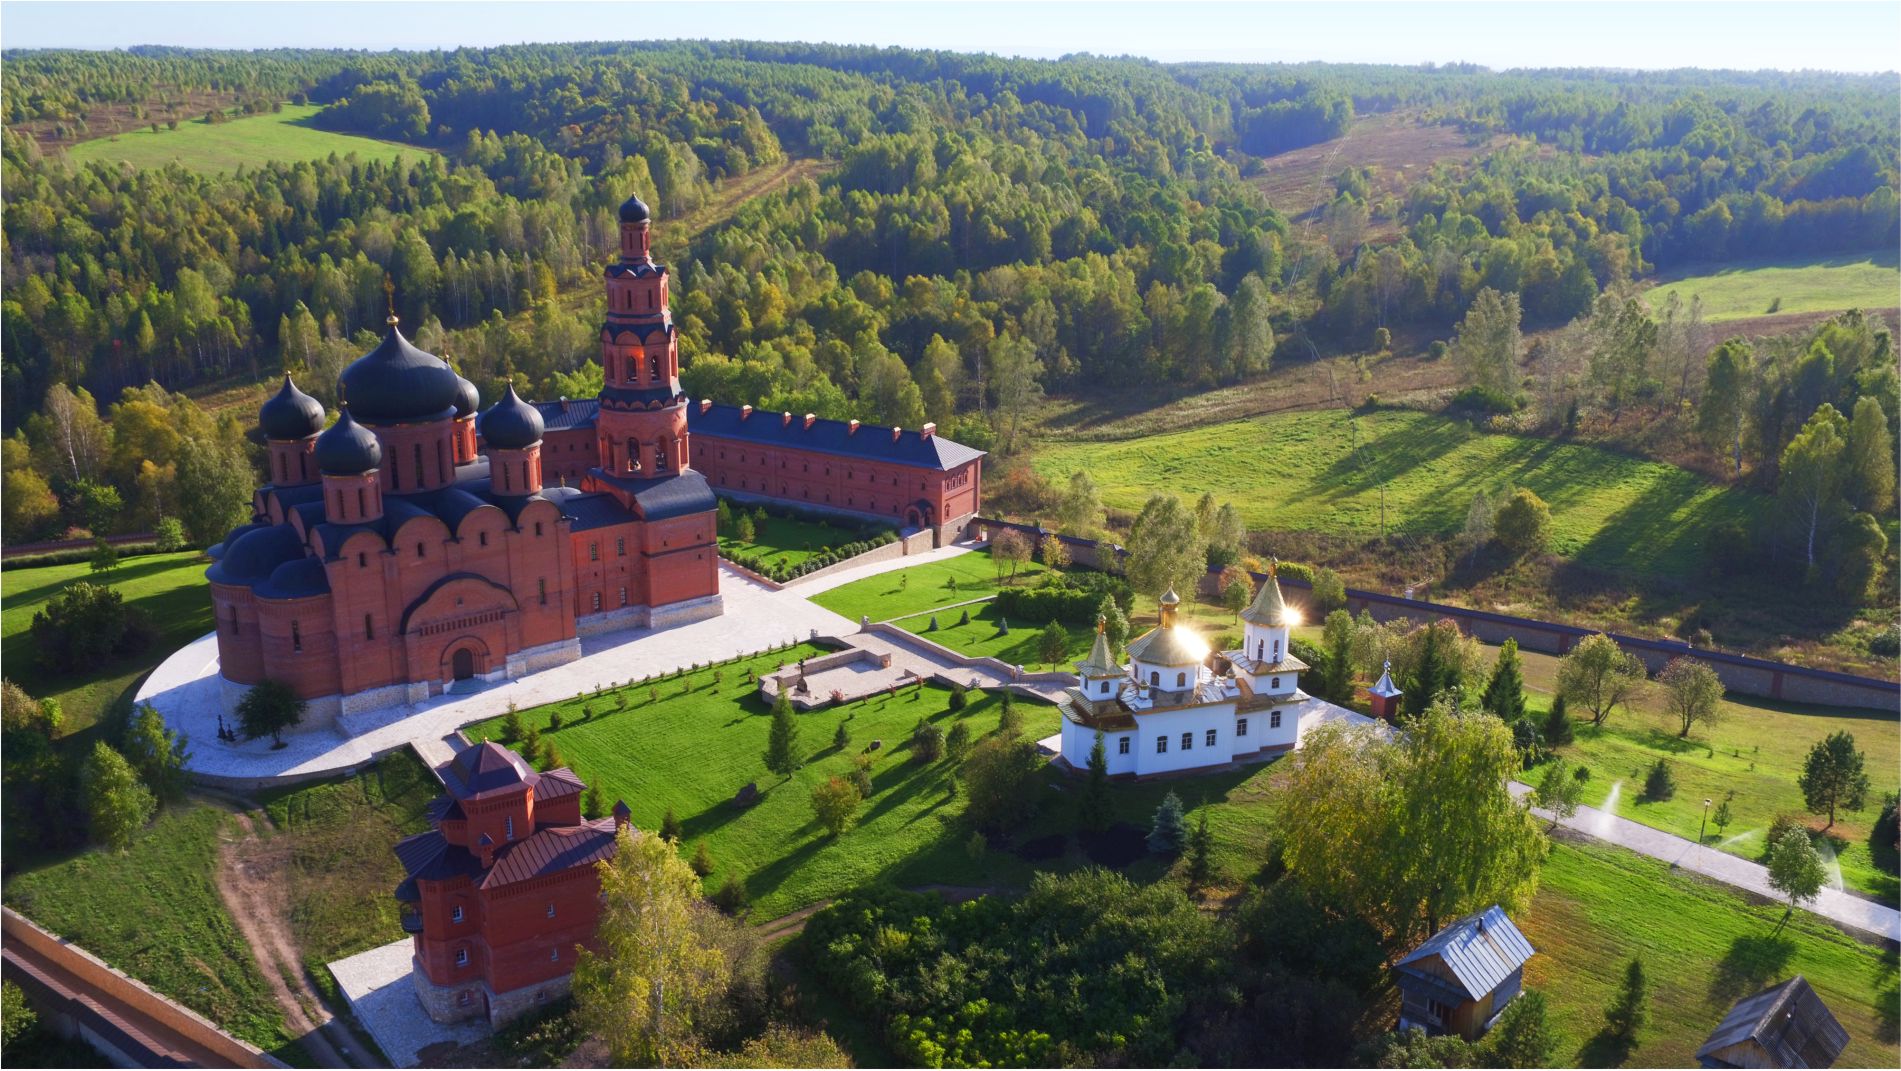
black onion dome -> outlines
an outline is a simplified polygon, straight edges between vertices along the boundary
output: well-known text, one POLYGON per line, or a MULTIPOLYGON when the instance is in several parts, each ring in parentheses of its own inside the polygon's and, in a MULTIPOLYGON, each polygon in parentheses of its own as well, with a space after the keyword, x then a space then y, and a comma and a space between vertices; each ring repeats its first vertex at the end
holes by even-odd
POLYGON ((375 349, 347 367, 340 378, 341 393, 362 420, 371 423, 390 423, 445 418, 458 401, 459 377, 443 360, 414 346, 398 331, 392 319, 387 334, 375 349))
POLYGON ((457 393, 455 403, 455 415, 457 419, 472 416, 478 412, 480 400, 479 393, 473 383, 465 378, 457 376, 457 393))
POLYGON ((545 429, 545 423, 539 411, 519 397, 511 382, 508 386, 504 398, 483 414, 478 423, 478 430, 488 446, 503 449, 523 449, 541 440, 545 429))
POLYGON ((314 451, 315 459, 321 472, 327 475, 356 475, 378 468, 382 459, 381 445, 374 434, 353 418, 350 405, 343 405, 338 420, 317 439, 314 451))
POLYGON ((624 223, 632 223, 648 221, 650 217, 650 209, 636 194, 631 196, 619 206, 619 220, 624 223))
POLYGON ((319 433, 323 429, 324 411, 322 404, 296 387, 287 372, 281 390, 262 406, 259 413, 259 424, 266 438, 274 440, 300 440, 319 433))

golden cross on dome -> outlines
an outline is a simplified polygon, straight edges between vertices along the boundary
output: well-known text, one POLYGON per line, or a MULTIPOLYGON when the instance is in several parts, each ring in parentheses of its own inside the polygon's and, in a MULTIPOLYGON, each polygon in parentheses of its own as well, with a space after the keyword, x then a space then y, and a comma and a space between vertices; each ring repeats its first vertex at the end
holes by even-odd
POLYGON ((393 293, 395 289, 392 276, 386 273, 383 288, 385 292, 388 311, 388 317, 387 322, 392 325, 396 323, 398 319, 394 310, 393 293))

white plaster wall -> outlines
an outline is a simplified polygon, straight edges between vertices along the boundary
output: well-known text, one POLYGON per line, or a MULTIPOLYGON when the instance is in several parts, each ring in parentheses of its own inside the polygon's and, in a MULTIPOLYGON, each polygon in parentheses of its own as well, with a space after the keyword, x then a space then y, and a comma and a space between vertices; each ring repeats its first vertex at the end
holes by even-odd
POLYGON ((1299 716, 1292 696, 1287 703, 1236 713, 1235 719, 1245 718, 1248 723, 1248 736, 1235 736, 1234 753, 1244 754, 1270 747, 1293 747, 1297 744, 1299 716), (1281 727, 1272 727, 1272 713, 1278 710, 1281 714, 1281 727))
POLYGON ((1137 774, 1148 775, 1229 763, 1235 752, 1234 722, 1237 711, 1232 701, 1137 716, 1137 738, 1133 746, 1137 774), (1168 736, 1168 750, 1164 754, 1156 751, 1156 737, 1168 736), (1208 747, 1205 742, 1207 729, 1218 731, 1215 747, 1208 747), (1181 746, 1183 732, 1192 733, 1193 746, 1185 751, 1181 746))
MULTIPOLYGON (((1062 722, 1062 755, 1077 770, 1087 770, 1097 731, 1075 723, 1066 718, 1062 722)), ((1103 738, 1109 775, 1136 774, 1137 740, 1131 740, 1129 755, 1119 754, 1118 740, 1123 737, 1133 737, 1137 735, 1134 730, 1104 731, 1103 738)))

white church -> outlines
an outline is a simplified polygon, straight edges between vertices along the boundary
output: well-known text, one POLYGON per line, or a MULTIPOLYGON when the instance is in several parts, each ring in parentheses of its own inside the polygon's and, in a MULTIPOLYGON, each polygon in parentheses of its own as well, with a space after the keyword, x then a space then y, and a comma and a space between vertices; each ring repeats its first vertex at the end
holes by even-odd
POLYGON ((1307 694, 1299 689, 1299 674, 1310 667, 1289 652, 1290 629, 1300 621, 1299 612, 1287 606, 1272 568, 1243 615, 1245 630, 1242 648, 1211 656, 1210 645, 1190 626, 1177 622, 1180 599, 1171 588, 1160 600, 1160 625, 1127 644, 1127 665, 1116 665, 1106 635, 1100 625, 1089 655, 1077 664, 1078 682, 1062 694, 1061 761, 1078 770, 1086 769, 1098 733, 1102 733, 1110 776, 1139 777, 1269 759, 1297 748, 1304 733, 1329 722, 1376 725, 1376 720, 1307 694))

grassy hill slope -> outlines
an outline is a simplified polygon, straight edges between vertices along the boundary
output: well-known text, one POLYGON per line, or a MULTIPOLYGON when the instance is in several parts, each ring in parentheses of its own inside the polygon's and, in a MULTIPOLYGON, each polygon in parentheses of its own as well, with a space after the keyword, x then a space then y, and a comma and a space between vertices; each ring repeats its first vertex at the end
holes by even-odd
POLYGON ((205 123, 202 118, 181 123, 177 130, 143 128, 75 144, 66 151, 73 164, 126 162, 137 168, 161 168, 175 161, 192 172, 213 173, 273 162, 322 159, 334 153, 342 157, 354 153, 364 158, 392 158, 405 154, 417 156, 429 150, 359 136, 320 130, 308 122, 321 109, 314 105, 285 105, 282 112, 245 117, 214 125, 205 123))
POLYGON ((1699 265, 1666 277, 1645 295, 1654 308, 1660 308, 1671 293, 1680 294, 1686 305, 1694 295, 1702 297, 1704 318, 1712 323, 1756 318, 1768 315, 1841 311, 1852 308, 1888 309, 1901 300, 1901 262, 1895 249, 1877 253, 1840 255, 1831 257, 1736 261, 1728 264, 1699 265))

